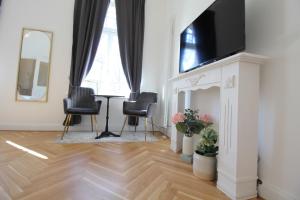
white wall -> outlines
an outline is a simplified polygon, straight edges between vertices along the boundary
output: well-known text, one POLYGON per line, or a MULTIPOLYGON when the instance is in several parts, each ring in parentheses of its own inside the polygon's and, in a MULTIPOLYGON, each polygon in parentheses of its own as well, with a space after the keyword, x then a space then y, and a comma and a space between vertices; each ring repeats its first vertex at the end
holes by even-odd
MULTIPOLYGON (((200 116, 204 114, 209 114, 212 118, 214 125, 213 125, 216 130, 219 130, 220 108, 221 110, 220 88, 218 87, 214 87, 204 90, 201 89, 194 91, 191 92, 191 103, 190 108, 194 110, 198 110, 200 116)), ((200 136, 198 135, 194 135, 193 138, 194 147, 195 151, 199 142, 200 136)))
POLYGON ((66 96, 66 92, 68 87, 68 77, 70 62, 72 38, 72 17, 74 0, 66 0, 62 4, 60 0, 25 0, 21 1, 17 0, 7 0, 2 2, 0 17, 0 94, 1 98, 0 109, 0 129, 49 130, 61 129, 61 123, 64 118, 62 106, 62 99, 66 96), (49 98, 48 103, 18 102, 15 101, 16 80, 17 76, 19 53, 21 37, 21 32, 23 27, 33 28, 52 31, 54 32, 49 87, 49 98))
MULTIPOLYGON (((62 1, 58 0, 7 0, 2 2, 0 17, 0 95, 1 99, 0 108, 0 130, 62 130, 62 122, 64 118, 62 99, 66 96, 68 88, 68 79, 70 67, 72 40, 72 34, 73 12, 74 0, 66 0, 62 1), (49 99, 47 103, 22 102, 15 102, 15 94, 21 33, 23 27, 48 30, 54 32, 54 35, 50 73, 49 99)), ((163 3, 159 0, 147 0, 146 5, 144 51, 142 82, 141 90, 161 93, 160 81, 163 74, 161 71, 167 69, 166 65, 167 59, 161 52, 166 52, 167 45, 166 45, 169 32, 168 26, 164 29, 167 18, 161 18, 164 14, 166 7, 166 3, 163 3)), ((120 130, 124 117, 122 114, 122 103, 124 99, 112 99, 110 106, 110 126, 113 131, 120 130)), ((106 107, 106 100, 104 99, 102 104, 101 113, 98 119, 98 124, 103 130, 105 121, 106 107)), ((74 129, 83 130, 90 129, 90 122, 88 117, 83 117, 83 123, 79 126, 74 129)), ((156 125, 160 127, 160 101, 159 103, 155 120, 156 125)), ((141 123, 140 129, 143 129, 143 123, 141 123)), ((158 100, 162 100, 161 95, 158 100)))
POLYGON ((146 0, 145 21, 144 49, 143 56, 143 67, 142 78, 141 91, 152 91, 158 93, 158 103, 154 120, 157 128, 161 126, 161 120, 160 115, 162 114, 161 107, 163 102, 162 100, 163 98, 162 93, 163 85, 161 85, 161 80, 165 79, 166 71, 168 68, 168 58, 166 55, 168 51, 170 28, 168 19, 169 19, 165 12, 167 8, 165 1, 157 0, 146 0))
POLYGON ((260 194, 267 199, 299 199, 300 195, 300 166, 299 153, 300 149, 299 145, 300 137, 299 124, 300 108, 299 104, 300 100, 299 86, 300 82, 299 76, 300 72, 299 62, 300 48, 300 1, 294 0, 267 0, 263 1, 257 0, 246 1, 246 25, 247 51, 265 55, 270 58, 269 63, 261 68, 261 98, 260 107, 259 154, 260 158, 259 169, 259 176, 262 180, 264 184, 260 188, 260 194))
MULTIPOLYGON (((261 70, 261 88, 259 132, 259 178, 264 182, 259 188, 259 192, 261 196, 267 199, 299 199, 300 195, 300 171, 300 161, 298 158, 300 135, 298 124, 300 112, 300 95, 299 91, 300 80, 299 76, 300 72, 299 62, 300 44, 300 1, 294 0, 267 0, 263 1, 259 0, 246 0, 246 30, 247 46, 246 51, 269 56, 269 62, 261 70)), ((172 64, 169 77, 176 75, 178 71, 179 37, 181 31, 187 26, 207 7, 214 1, 212 0, 199 1, 195 0, 166 0, 168 1, 171 18, 175 19, 173 52, 172 64)))

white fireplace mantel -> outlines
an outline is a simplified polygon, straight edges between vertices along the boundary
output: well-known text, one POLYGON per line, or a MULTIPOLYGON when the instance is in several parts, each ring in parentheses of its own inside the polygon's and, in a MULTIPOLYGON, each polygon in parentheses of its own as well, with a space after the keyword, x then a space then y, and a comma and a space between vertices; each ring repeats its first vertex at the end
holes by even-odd
MULTIPOLYGON (((258 114, 259 92, 259 66, 265 62, 266 57, 248 53, 240 53, 234 55, 186 73, 177 76, 168 80, 172 83, 172 114, 180 111, 179 107, 189 108, 191 99, 191 91, 195 91, 201 89, 207 89, 213 87, 220 87, 220 105, 219 136, 218 175, 217 187, 233 199, 249 199, 257 196, 257 188, 256 190, 257 176, 258 142, 258 114), (185 99, 184 106, 180 105, 179 96, 181 92, 185 92, 185 99)), ((182 134, 178 133, 174 125, 172 126, 171 133, 171 149, 176 152, 180 151, 182 146, 182 134)))

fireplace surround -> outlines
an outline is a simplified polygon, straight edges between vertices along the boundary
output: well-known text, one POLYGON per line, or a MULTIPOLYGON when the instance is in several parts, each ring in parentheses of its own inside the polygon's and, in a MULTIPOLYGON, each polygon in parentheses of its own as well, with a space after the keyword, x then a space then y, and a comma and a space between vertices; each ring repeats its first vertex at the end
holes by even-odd
MULTIPOLYGON (((184 108, 190 108, 193 96, 191 92, 200 92, 215 87, 219 88, 219 119, 218 123, 219 129, 219 146, 218 165, 217 170, 218 174, 217 187, 232 199, 249 199, 257 196, 257 171, 258 149, 258 114, 259 92, 259 76, 260 66, 266 61, 266 57, 258 55, 242 52, 207 65, 189 72, 174 77, 168 80, 172 86, 172 92, 171 96, 172 102, 172 107, 171 109, 172 115, 180 111, 184 108)), ((180 151, 182 147, 182 134, 178 133, 174 125, 171 127, 171 149, 176 152, 180 151)))

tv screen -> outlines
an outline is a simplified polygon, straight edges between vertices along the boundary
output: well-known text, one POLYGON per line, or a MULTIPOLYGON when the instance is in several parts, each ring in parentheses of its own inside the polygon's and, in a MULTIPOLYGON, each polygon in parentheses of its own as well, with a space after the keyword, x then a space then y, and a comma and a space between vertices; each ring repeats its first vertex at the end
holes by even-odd
POLYGON ((186 72, 206 64, 220 59, 241 51, 245 49, 245 4, 244 0, 217 0, 208 8, 181 33, 180 50, 180 55, 179 72, 186 72))

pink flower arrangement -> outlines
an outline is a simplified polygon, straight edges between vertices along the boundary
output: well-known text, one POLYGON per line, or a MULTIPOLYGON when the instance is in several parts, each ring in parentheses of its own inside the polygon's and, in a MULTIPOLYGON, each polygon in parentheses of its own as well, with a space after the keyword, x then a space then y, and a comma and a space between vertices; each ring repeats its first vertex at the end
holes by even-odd
POLYGON ((172 118, 172 122, 175 124, 176 124, 180 122, 184 122, 184 121, 186 118, 184 114, 179 112, 175 114, 172 118))
POLYGON ((184 134, 189 137, 193 135, 194 134, 199 134, 203 128, 207 127, 213 124, 212 118, 209 115, 205 114, 200 117, 199 118, 198 112, 197 110, 187 109, 186 108, 184 113, 179 112, 174 115, 173 114, 172 121, 175 125, 177 130, 178 131, 184 134))
POLYGON ((207 124, 212 124, 213 122, 212 117, 207 114, 205 114, 203 115, 198 119, 207 124))

